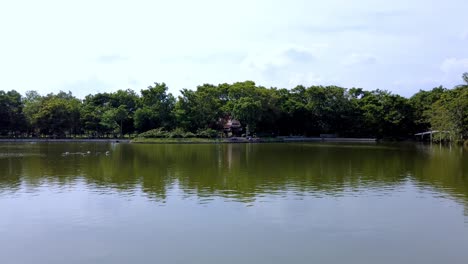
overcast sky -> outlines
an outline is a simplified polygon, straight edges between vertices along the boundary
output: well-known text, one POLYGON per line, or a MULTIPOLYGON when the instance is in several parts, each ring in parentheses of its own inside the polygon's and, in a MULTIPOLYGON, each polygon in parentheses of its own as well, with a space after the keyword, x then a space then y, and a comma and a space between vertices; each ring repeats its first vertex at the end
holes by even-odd
POLYGON ((252 80, 260 85, 291 88, 297 85, 332 84, 347 87, 360 87, 370 90, 380 88, 409 97, 419 90, 442 85, 450 88, 462 83, 461 74, 468 70, 468 0, 320 0, 231 0, 111 1, 87 0, 73 1, 29 0, 0 1, 0 90, 16 90, 22 93, 28 90, 36 90, 43 94, 69 90, 79 97, 92 93, 131 88, 138 91, 155 82, 165 82, 176 95, 181 88, 193 89, 204 83, 219 83, 252 80))

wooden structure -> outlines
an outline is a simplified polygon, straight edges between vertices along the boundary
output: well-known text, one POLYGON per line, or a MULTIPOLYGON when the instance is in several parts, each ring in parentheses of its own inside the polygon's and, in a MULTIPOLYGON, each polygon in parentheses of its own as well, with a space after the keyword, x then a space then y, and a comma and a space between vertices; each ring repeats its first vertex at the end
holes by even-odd
POLYGON ((242 132, 242 126, 240 122, 238 120, 229 118, 223 127, 224 131, 225 134, 229 136, 229 135, 234 136, 240 136, 240 135, 242 132))
POLYGON ((426 135, 430 135, 430 140, 432 143, 433 135, 433 134, 438 133, 451 133, 448 131, 444 131, 434 130, 430 130, 432 131, 428 131, 415 134, 415 136, 421 136, 421 140, 424 140, 424 136, 426 135))

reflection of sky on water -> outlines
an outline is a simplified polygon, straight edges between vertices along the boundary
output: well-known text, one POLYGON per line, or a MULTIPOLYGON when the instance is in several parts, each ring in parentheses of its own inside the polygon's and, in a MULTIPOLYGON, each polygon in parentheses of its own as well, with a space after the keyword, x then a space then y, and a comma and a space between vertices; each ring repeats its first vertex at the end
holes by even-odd
POLYGON ((137 188, 122 191, 110 188, 97 189, 83 180, 78 179, 66 187, 42 185, 32 191, 26 186, 12 196, 0 195, 0 206, 3 216, 0 220, 2 259, 26 263, 34 260, 38 263, 61 263, 65 257, 72 263, 88 262, 117 263, 160 261, 167 263, 178 263, 188 258, 195 263, 214 263, 225 258, 227 263, 248 262, 254 259, 256 263, 283 263, 288 260, 292 263, 303 263, 304 259, 332 263, 377 261, 381 263, 435 263, 440 262, 460 263, 468 257, 465 249, 468 244, 468 228, 462 204, 434 190, 419 187, 409 180, 400 186, 386 190, 384 196, 379 188, 359 191, 347 190, 338 195, 302 195, 289 191, 273 194, 264 194, 248 201, 230 200, 216 195, 207 197, 190 195, 176 182, 167 191, 165 201, 148 199, 148 194, 137 188))

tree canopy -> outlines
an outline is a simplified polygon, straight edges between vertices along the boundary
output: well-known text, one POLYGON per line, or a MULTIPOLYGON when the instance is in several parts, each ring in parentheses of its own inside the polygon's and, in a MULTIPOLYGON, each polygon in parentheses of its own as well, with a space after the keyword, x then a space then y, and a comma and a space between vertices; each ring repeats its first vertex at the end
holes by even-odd
POLYGON ((318 136, 322 134, 334 134, 346 137, 369 137, 402 139, 412 137, 415 133, 431 130, 448 131, 439 136, 439 140, 450 139, 464 140, 468 139, 468 72, 462 75, 464 83, 450 89, 441 86, 428 90, 421 90, 410 98, 406 98, 388 91, 378 89, 369 91, 358 88, 346 88, 335 86, 298 86, 292 89, 261 87, 250 81, 238 82, 231 84, 224 83, 219 85, 203 84, 193 90, 183 89, 177 99, 170 93, 166 84, 157 82, 138 93, 130 89, 107 93, 90 94, 83 99, 78 99, 69 92, 41 95, 35 91, 29 91, 22 95, 13 90, 5 92, 0 90, 0 136, 9 137, 29 137, 33 136, 54 137, 71 137, 75 136, 98 137, 133 135, 147 131, 167 131, 171 130, 189 135, 212 135, 214 131, 222 132, 224 124, 229 120, 237 119, 241 122, 247 135, 318 136))

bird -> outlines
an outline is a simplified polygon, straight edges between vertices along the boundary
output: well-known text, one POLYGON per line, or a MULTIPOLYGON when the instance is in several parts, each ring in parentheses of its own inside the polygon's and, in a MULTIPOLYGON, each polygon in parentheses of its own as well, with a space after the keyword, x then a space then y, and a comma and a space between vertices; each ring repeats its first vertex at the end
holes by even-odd
POLYGON ((110 155, 110 151, 106 151, 105 153, 106 155, 110 155))

